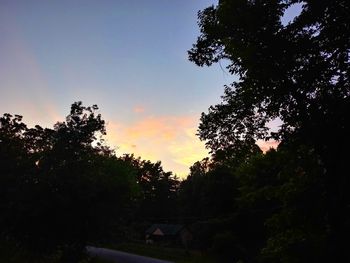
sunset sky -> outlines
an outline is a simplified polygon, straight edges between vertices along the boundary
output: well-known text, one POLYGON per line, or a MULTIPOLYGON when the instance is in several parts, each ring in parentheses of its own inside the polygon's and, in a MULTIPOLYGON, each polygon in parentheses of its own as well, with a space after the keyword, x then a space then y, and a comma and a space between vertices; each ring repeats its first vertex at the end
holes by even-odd
POLYGON ((223 70, 219 64, 208 68, 199 68, 187 60, 187 51, 198 37, 197 11, 217 2, 208 0, 126 0, 62 0, 58 1, 38 0, 0 0, 0 114, 7 112, 24 115, 24 122, 31 126, 38 124, 51 128, 56 121, 63 121, 73 101, 83 101, 84 105, 97 104, 103 117, 107 123, 107 142, 116 149, 116 154, 131 153, 153 161, 161 160, 165 169, 172 171, 182 177, 186 176, 190 165, 206 156, 204 145, 195 135, 201 112, 206 111, 210 105, 218 103, 223 92, 223 85, 231 83, 235 78, 223 70))

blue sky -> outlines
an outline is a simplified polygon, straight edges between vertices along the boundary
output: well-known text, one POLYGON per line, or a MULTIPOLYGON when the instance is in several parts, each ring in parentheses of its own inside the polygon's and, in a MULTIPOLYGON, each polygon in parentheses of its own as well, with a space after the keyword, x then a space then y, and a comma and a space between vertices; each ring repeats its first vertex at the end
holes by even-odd
POLYGON ((216 1, 182 0, 129 0, 125 1, 109 0, 62 0, 58 1, 30 0, 0 0, 0 114, 7 112, 24 115, 24 121, 30 125, 39 124, 50 128, 57 121, 61 121, 68 112, 71 102, 82 100, 85 105, 98 104, 101 113, 108 124, 108 143, 117 149, 117 154, 131 152, 153 161, 161 160, 166 170, 171 170, 181 176, 186 176, 189 165, 207 155, 203 143, 199 141, 195 135, 199 120, 200 113, 207 110, 210 105, 218 103, 223 92, 223 85, 231 83, 234 78, 223 71, 218 64, 208 68, 200 68, 187 60, 187 51, 198 37, 197 11, 217 2, 216 1))
MULTIPOLYGON (((0 45, 1 59, 1 68, 5 68, 12 64, 13 69, 26 71, 25 67, 36 67, 37 72, 45 83, 45 91, 50 94, 59 113, 64 114, 71 103, 76 100, 82 100, 86 103, 96 103, 127 121, 129 117, 125 113, 136 104, 141 104, 158 114, 160 109, 163 114, 185 114, 191 111, 202 111, 214 101, 209 98, 217 98, 222 90, 221 85, 227 82, 227 78, 218 66, 203 70, 188 62, 186 53, 198 34, 196 22, 196 11, 209 5, 211 1, 100 1, 11 1, 1 1, 1 40, 0 45), (13 53, 25 53, 14 62, 13 53), (21 60, 33 59, 29 62, 36 65, 24 65, 21 60)), ((26 97, 31 90, 25 87, 36 83, 21 74, 22 79, 16 81, 16 90, 26 97)), ((8 89, 4 85, 12 76, 1 74, 6 79, 0 83, 2 89, 8 89)), ((19 110, 17 104, 15 110, 19 110)))

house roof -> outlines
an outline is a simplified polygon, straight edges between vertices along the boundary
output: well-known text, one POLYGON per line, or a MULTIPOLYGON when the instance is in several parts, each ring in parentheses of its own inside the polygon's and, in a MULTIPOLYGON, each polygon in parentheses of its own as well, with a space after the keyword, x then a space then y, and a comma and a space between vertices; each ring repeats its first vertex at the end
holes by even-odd
POLYGON ((145 232, 147 234, 152 234, 158 229, 165 235, 175 235, 179 233, 184 227, 183 225, 173 224, 154 224, 148 228, 145 232))

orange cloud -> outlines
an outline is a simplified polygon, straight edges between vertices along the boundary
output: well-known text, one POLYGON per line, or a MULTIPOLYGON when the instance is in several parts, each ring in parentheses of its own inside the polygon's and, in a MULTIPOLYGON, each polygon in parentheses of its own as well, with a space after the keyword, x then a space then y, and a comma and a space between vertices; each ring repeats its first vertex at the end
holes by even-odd
POLYGON ((184 177, 189 173, 189 166, 196 161, 200 160, 208 155, 208 153, 204 146, 204 143, 199 140, 195 134, 198 124, 198 119, 193 116, 161 116, 159 117, 149 116, 128 125, 118 122, 110 122, 107 126, 108 133, 107 138, 108 143, 116 146, 117 154, 132 153, 143 158, 153 161, 161 160, 166 170, 171 170, 179 176, 184 177))
POLYGON ((266 141, 262 140, 259 140, 258 139, 257 144, 263 152, 265 152, 272 148, 276 149, 278 147, 279 143, 278 141, 272 140, 266 141))
MULTIPOLYGON (((162 161, 165 169, 172 171, 182 178, 188 175, 190 166, 195 162, 200 160, 208 156, 208 152, 205 148, 204 143, 200 141, 196 135, 198 124, 198 118, 194 116, 149 116, 129 124, 118 122, 110 122, 107 126, 107 142, 116 147, 118 156, 125 153, 132 153, 145 159, 153 161, 162 161)), ((273 140, 267 141, 259 140, 257 143, 264 153, 271 148, 277 148, 279 142, 273 140)))

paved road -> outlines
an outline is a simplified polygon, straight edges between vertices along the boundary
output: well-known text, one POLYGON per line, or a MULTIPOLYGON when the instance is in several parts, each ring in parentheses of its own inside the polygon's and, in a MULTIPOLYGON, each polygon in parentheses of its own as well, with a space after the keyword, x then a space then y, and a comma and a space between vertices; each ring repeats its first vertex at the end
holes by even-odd
POLYGON ((148 257, 140 256, 120 251, 103 248, 99 248, 88 246, 87 248, 87 252, 90 256, 94 256, 114 262, 121 263, 171 263, 173 262, 161 260, 148 257))

